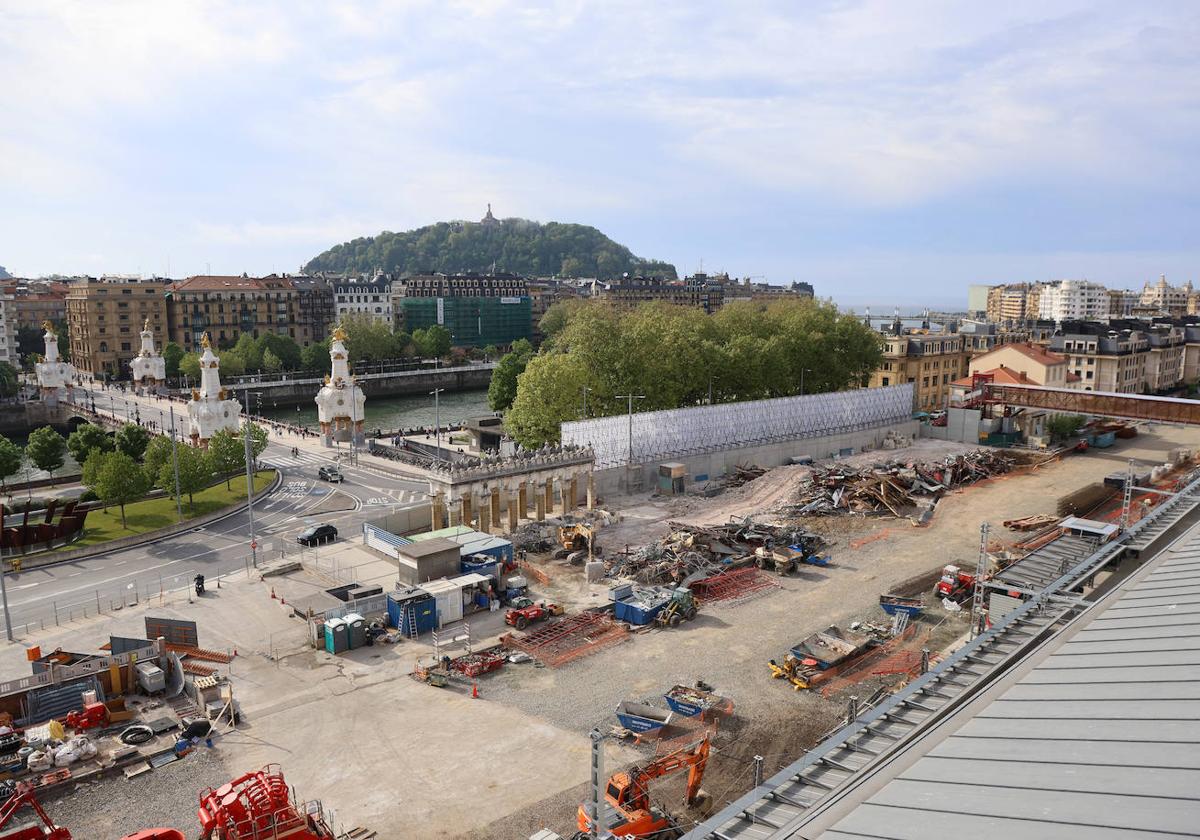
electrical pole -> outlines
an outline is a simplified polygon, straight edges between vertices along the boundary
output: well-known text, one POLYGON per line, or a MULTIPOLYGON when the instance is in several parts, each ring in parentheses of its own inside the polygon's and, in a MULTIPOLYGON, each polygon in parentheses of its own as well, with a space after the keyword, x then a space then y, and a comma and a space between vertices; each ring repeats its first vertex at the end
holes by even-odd
POLYGON ((597 838, 604 836, 604 815, 606 780, 603 773, 603 735, 599 729, 593 729, 589 734, 591 742, 590 792, 588 808, 591 825, 588 837, 597 838))
POLYGON ((586 386, 582 387, 583 402, 582 419, 587 419, 587 396, 588 392, 593 389, 586 386))
POLYGON ((0 599, 3 603, 4 616, 7 639, 10 642, 14 641, 11 618, 8 605, 6 587, 5 583, 6 571, 3 566, 3 561, 0 561, 0 599))
POLYGON ((170 424, 171 446, 172 463, 173 467, 178 521, 183 522, 181 506, 181 497, 178 464, 177 451, 176 430, 173 404, 170 408, 170 424))
POLYGON ((244 421, 244 446, 248 494, 248 502, 247 509, 249 525, 250 545, 252 552, 252 564, 257 568, 257 544, 255 534, 255 527, 253 511, 253 496, 254 490, 252 464, 251 466, 252 452, 250 438, 250 431, 248 389, 244 385, 243 392, 247 415, 244 421))
POLYGON ((633 447, 632 443, 633 439, 633 400, 638 400, 645 399, 645 395, 637 395, 630 394, 626 395, 615 395, 619 398, 623 398, 628 400, 628 463, 631 467, 633 463, 633 447))
POLYGON ((972 601, 971 622, 971 639, 982 634, 984 623, 984 581, 988 568, 988 545, 989 523, 985 522, 981 524, 980 547, 980 552, 977 564, 972 601))
POLYGON ((435 398, 435 440, 437 459, 441 461, 440 436, 440 409, 439 394, 446 389, 438 388, 430 392, 435 398))

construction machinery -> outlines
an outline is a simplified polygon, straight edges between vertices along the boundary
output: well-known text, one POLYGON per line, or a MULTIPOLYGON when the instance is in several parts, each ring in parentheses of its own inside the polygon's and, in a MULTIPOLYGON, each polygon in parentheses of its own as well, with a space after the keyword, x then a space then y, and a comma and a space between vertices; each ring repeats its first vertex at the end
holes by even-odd
POLYGON ((559 527, 558 534, 561 548, 555 551, 555 559, 573 558, 577 556, 581 559, 600 555, 600 549, 595 543, 596 528, 583 522, 559 527))
MULTIPOLYGON (((639 766, 612 774, 607 782, 604 798, 608 809, 600 835, 606 830, 610 836, 659 840, 670 837, 677 837, 682 834, 677 819, 668 812, 650 802, 649 784, 652 780, 673 774, 686 769, 688 773, 685 801, 687 805, 703 813, 711 809, 712 797, 700 788, 710 751, 709 736, 707 732, 698 742, 639 766)), ((591 832, 593 826, 586 805, 581 803, 576 822, 581 833, 591 832)))
POLYGON ((201 793, 198 815, 201 826, 201 840, 264 840, 277 837, 292 840, 332 840, 336 836, 325 820, 324 812, 319 802, 296 803, 278 765, 269 764, 261 770, 245 774, 215 789, 209 789, 201 793))
POLYGON ((512 601, 512 608, 505 613, 505 623, 523 631, 531 624, 544 620, 552 616, 558 616, 564 614, 564 609, 561 605, 543 602, 535 602, 526 596, 520 596, 512 601))
POLYGON ((798 691, 810 688, 812 678, 819 670, 815 659, 807 658, 802 659, 789 652, 784 657, 782 663, 772 659, 768 661, 768 666, 772 673, 773 678, 786 680, 798 691))
POLYGON ((10 833, 0 834, 0 840, 72 840, 72 835, 67 829, 56 825, 44 811, 34 794, 34 786, 30 783, 26 782, 18 785, 15 791, 0 808, 0 830, 13 821, 22 808, 27 807, 34 811, 41 824, 22 828, 10 833))
POLYGON ((681 621, 694 619, 698 611, 698 606, 692 591, 686 587, 678 587, 672 590, 670 600, 659 610, 654 619, 659 626, 678 627, 681 621))
POLYGON ((945 566, 941 577, 935 586, 934 595, 940 599, 948 598, 957 603, 962 603, 974 593, 976 578, 974 574, 955 565, 951 564, 945 566))

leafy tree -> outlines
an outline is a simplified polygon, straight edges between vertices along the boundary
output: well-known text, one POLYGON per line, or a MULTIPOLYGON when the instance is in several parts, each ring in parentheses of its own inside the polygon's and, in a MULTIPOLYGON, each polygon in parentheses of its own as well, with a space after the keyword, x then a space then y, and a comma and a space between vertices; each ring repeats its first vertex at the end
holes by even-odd
POLYGON ((341 325, 347 334, 346 347, 351 362, 373 362, 392 358, 396 355, 395 342, 392 331, 388 324, 377 321, 367 313, 351 313, 343 318, 341 325))
POLYGON ((0 487, 6 488, 6 480, 20 471, 23 461, 23 453, 20 447, 4 436, 0 436, 0 487))
POLYGON ((298 344, 290 336, 267 333, 260 337, 257 342, 262 354, 262 369, 267 370, 266 353, 271 352, 280 363, 280 370, 296 370, 301 366, 302 352, 298 344))
POLYGON ((496 357, 500 355, 498 347, 492 343, 483 348, 482 352, 485 358, 489 360, 495 359, 496 357))
POLYGON ((152 436, 146 428, 135 423, 126 423, 119 428, 114 437, 116 448, 127 455, 135 461, 142 461, 152 436))
POLYGON ((19 390, 19 373, 17 369, 7 362, 0 362, 0 397, 11 397, 16 396, 19 390))
POLYGON ((269 373, 276 373, 282 370, 284 366, 282 361, 272 350, 268 349, 263 353, 263 362, 262 371, 269 373))
POLYGON ((225 477, 227 489, 231 489, 231 477, 245 467, 244 442, 242 436, 227 429, 221 429, 214 433, 209 440, 207 452, 214 472, 225 477))
POLYGON ((450 351, 452 344, 452 337, 448 329, 440 325, 433 325, 427 328, 415 330, 412 336, 412 340, 422 358, 438 358, 445 357, 450 351))
POLYGON ((412 337, 409 333, 402 331, 393 333, 392 339, 393 343, 393 357, 399 358, 411 355, 415 351, 412 347, 412 337))
POLYGON ((67 446, 66 440, 59 433, 49 426, 45 426, 34 431, 29 436, 25 452, 30 461, 38 468, 49 473, 53 477, 54 471, 62 467, 65 461, 67 446))
POLYGON ((1062 440, 1071 436, 1086 422, 1086 417, 1081 415, 1059 414, 1053 416, 1047 421, 1046 426, 1053 440, 1062 440))
POLYGON ((574 312, 585 304, 584 299, 567 299, 552 304, 542 316, 539 322, 539 328, 546 340, 550 341, 560 333, 566 326, 574 312))
POLYGON ((94 453, 89 462, 95 462, 94 467, 88 470, 90 480, 87 484, 106 505, 115 504, 120 507, 123 527, 127 527, 125 509, 125 504, 142 498, 153 485, 147 474, 129 455, 122 451, 106 453, 94 453))
POLYGON ((267 430, 259 424, 251 422, 242 424, 243 435, 247 424, 249 427, 249 432, 252 458, 256 466, 258 459, 268 446, 269 436, 267 430))
POLYGON ((302 360, 301 365, 304 370, 319 373, 329 373, 331 369, 331 359, 329 353, 330 348, 329 339, 309 345, 301 350, 302 360))
MULTIPOLYGON (((243 363, 244 371, 254 372, 261 371, 263 350, 261 344, 249 332, 244 332, 239 337, 237 342, 232 349, 240 358, 243 363)), ((222 355, 222 367, 224 367, 225 357, 229 355, 229 351, 222 355)))
POLYGON ((181 347, 175 342, 168 342, 161 351, 165 364, 166 375, 171 378, 177 377, 180 372, 180 363, 185 354, 181 347))
POLYGON ((518 391, 512 406, 505 416, 505 428, 522 446, 533 448, 547 441, 558 440, 561 420, 577 415, 582 389, 587 380, 587 370, 582 360, 563 354, 542 354, 532 358, 525 370, 518 379, 518 391))
POLYGON ((35 356, 42 354, 44 350, 42 330, 31 326, 25 326, 18 329, 16 338, 20 357, 20 363, 25 370, 33 370, 35 356))
POLYGON ((157 435, 150 439, 145 449, 142 460, 147 473, 152 476, 158 476, 164 464, 170 465, 171 461, 171 439, 165 435, 157 435))
POLYGON ((224 352, 219 357, 219 372, 222 377, 235 377, 245 375, 247 368, 244 358, 235 348, 224 352))
POLYGON ((115 446, 113 440, 100 426, 89 423, 82 423, 67 439, 66 444, 72 456, 79 465, 84 465, 91 452, 96 451, 103 453, 111 452, 115 446))
POLYGON ((178 367, 180 374, 189 378, 193 384, 198 384, 200 376, 200 366, 199 355, 195 353, 188 353, 181 358, 178 367))
MULTIPOLYGON (((189 512, 194 509, 193 495, 204 488, 210 483, 213 472, 209 457, 205 451, 187 444, 178 444, 177 449, 178 470, 180 494, 188 496, 189 512)), ((169 460, 158 470, 156 485, 175 498, 175 473, 169 460)))
POLYGON ((532 346, 526 339, 520 339, 512 345, 512 350, 501 358, 493 372, 488 391, 488 400, 490 408, 494 411, 507 410, 512 404, 517 392, 517 380, 535 354, 532 346))
POLYGON ((533 276, 561 276, 612 278, 624 273, 661 275, 674 280, 677 272, 671 264, 641 259, 591 226, 553 222, 544 224, 522 219, 501 219, 495 227, 471 223, 444 222, 405 232, 386 232, 337 245, 309 261, 305 272, 364 273, 377 269, 399 273, 480 271, 501 270, 533 276))

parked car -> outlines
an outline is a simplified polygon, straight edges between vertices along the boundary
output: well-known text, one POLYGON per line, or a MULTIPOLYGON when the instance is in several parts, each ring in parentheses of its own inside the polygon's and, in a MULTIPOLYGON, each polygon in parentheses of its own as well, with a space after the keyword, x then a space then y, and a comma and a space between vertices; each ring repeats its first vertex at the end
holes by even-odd
POLYGON ((307 528, 297 536, 297 542, 302 545, 307 546, 314 546, 334 541, 337 537, 338 532, 335 526, 328 524, 317 524, 307 528))
POLYGON ((324 481, 340 483, 344 481, 344 476, 336 466, 327 465, 319 468, 318 473, 318 477, 324 481))

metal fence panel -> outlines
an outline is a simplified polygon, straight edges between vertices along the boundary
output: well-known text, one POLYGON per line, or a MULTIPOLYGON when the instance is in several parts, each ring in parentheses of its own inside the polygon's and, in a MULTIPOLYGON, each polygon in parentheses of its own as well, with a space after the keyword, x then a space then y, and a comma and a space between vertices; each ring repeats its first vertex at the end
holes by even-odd
POLYGON ((913 384, 660 411, 636 413, 632 418, 632 436, 628 414, 562 423, 562 443, 593 447, 598 469, 629 463, 631 442, 633 463, 662 458, 780 441, 842 434, 912 419, 913 384))
POLYGON ((147 638, 152 640, 163 637, 167 643, 198 647, 198 631, 197 622, 146 616, 145 623, 147 638))

